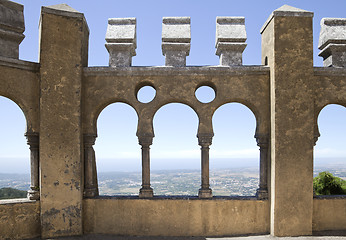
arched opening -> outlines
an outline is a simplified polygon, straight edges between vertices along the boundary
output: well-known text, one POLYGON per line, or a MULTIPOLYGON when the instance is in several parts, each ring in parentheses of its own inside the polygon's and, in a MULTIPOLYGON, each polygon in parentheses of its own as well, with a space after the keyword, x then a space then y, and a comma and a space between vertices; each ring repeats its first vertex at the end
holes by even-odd
MULTIPOLYGON (((346 129, 346 107, 340 105, 334 104, 330 104, 323 108, 320 113, 318 117, 318 125, 320 136, 318 140, 314 149, 314 187, 316 195, 323 195, 328 194, 328 190, 324 193, 320 193, 320 190, 316 189, 317 185, 319 184, 316 178, 320 173, 327 172, 331 173, 335 177, 340 178, 346 181, 346 143, 345 139, 346 129)), ((344 182, 344 188, 345 192, 342 194, 346 194, 346 182, 344 182)))
POLYGON ((0 199, 21 198, 25 198, 30 187, 30 151, 25 138, 26 119, 22 111, 16 103, 7 98, 0 96, 0 108, 2 112, 0 123, 0 130, 1 134, 0 143, 1 148, 0 159, 1 164, 0 173, 0 199))
POLYGON ((258 187, 259 181, 259 150, 254 137, 256 126, 256 120, 254 115, 250 109, 243 105, 238 103, 229 103, 218 108, 214 114, 213 119, 213 125, 214 135, 213 142, 210 148, 210 185, 214 196, 254 196, 258 187))
POLYGON ((160 108, 154 118, 154 126, 155 136, 151 150, 151 184, 155 195, 197 195, 200 187, 200 150, 198 145, 198 141, 196 137, 198 126, 198 118, 193 109, 186 105, 175 103, 171 103, 160 108))
POLYGON ((136 134, 138 118, 134 109, 129 105, 122 103, 114 103, 107 106, 100 114, 97 121, 97 130, 98 137, 96 140, 94 148, 96 155, 99 195, 137 195, 141 186, 141 161, 140 148, 136 134))

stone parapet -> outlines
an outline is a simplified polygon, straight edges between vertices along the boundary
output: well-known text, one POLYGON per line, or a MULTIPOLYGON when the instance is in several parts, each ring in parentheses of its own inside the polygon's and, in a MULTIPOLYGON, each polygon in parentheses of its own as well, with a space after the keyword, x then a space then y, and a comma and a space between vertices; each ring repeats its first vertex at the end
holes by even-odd
POLYGON ((321 28, 318 48, 322 51, 319 54, 319 56, 323 57, 323 65, 326 67, 334 66, 332 67, 346 67, 346 18, 323 18, 321 21, 321 28))

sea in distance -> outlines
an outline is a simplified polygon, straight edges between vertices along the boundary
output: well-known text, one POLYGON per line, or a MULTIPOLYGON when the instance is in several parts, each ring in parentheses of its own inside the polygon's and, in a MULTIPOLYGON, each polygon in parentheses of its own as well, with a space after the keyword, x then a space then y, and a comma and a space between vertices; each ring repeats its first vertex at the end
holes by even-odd
MULTIPOLYGON (((254 196, 258 187, 259 181, 259 159, 242 159, 210 159, 210 187, 212 188, 214 196, 254 196)), ((154 190, 154 195, 175 196, 180 195, 197 196, 201 184, 200 159, 169 159, 157 160, 153 159, 151 162, 151 186, 154 190)), ((137 196, 141 187, 141 164, 140 160, 132 159, 117 160, 111 159, 97 159, 98 177, 98 182, 100 195, 112 196, 125 195, 130 195, 137 196)), ((25 164, 13 166, 14 160, 10 161, 5 159, 0 159, 1 163, 5 163, 0 170, 0 188, 6 187, 10 187, 22 190, 28 190, 30 185, 29 164, 25 170, 25 164)), ((322 158, 314 160, 314 176, 317 176, 319 172, 328 171, 346 180, 346 158, 322 158)))

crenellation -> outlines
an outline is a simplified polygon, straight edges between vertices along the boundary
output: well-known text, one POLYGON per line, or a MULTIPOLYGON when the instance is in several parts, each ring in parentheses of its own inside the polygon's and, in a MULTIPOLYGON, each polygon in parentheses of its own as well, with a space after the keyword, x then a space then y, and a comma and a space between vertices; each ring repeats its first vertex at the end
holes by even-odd
POLYGON ((325 105, 338 103, 346 107, 346 19, 327 18, 322 20, 319 46, 325 67, 313 67, 312 13, 286 5, 274 11, 262 29, 262 60, 267 59, 267 65, 242 66, 242 54, 246 46, 247 36, 244 17, 217 17, 215 47, 221 63, 217 66, 186 66, 186 57, 190 54, 191 40, 191 17, 163 17, 162 22, 162 51, 165 58, 165 66, 132 67, 132 57, 136 55, 137 41, 136 18, 109 18, 105 45, 109 53, 109 66, 99 67, 88 67, 88 38, 89 30, 83 14, 64 4, 42 7, 40 26, 40 63, 27 62, 18 59, 18 46, 24 35, 23 6, 9 1, 0 0, 0 96, 8 97, 20 106, 27 120, 26 138, 30 149, 31 173, 31 184, 27 200, 0 201, 0 238, 25 238, 34 237, 51 238, 89 234, 103 234, 157 236, 226 236, 270 233, 275 236, 310 235, 316 230, 346 230, 345 205, 346 199, 314 199, 312 188, 313 162, 313 146, 319 136, 317 120, 318 114, 325 105), (200 145, 201 185, 194 196, 175 197, 157 196, 150 182, 150 148, 154 143, 154 118, 157 111, 164 105, 178 102, 193 108, 199 118, 196 145, 200 145), (216 110, 225 104, 234 102, 241 103, 252 111, 256 119, 255 137, 259 148, 259 183, 256 196, 235 198, 229 196, 213 197, 213 188, 209 183, 209 150, 213 148, 213 116, 216 110), (115 197, 99 196, 95 150, 93 146, 97 137, 97 122, 99 114, 105 107, 116 102, 128 103, 138 115, 137 136, 141 151, 142 171, 142 186, 137 196, 115 197), (199 102, 195 91, 202 86, 211 86, 215 93, 215 98, 208 103, 199 102), (152 86, 156 91, 155 99, 147 103, 140 102, 136 96, 142 86, 152 86))

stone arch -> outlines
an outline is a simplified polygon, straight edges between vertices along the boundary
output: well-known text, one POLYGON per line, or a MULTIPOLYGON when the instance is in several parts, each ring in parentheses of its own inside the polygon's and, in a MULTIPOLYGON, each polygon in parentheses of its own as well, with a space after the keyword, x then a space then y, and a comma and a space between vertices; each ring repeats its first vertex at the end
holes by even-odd
POLYGON ((315 110, 314 123, 314 144, 316 145, 317 142, 319 137, 321 136, 319 129, 318 122, 318 118, 322 110, 326 107, 330 105, 337 105, 342 106, 346 108, 346 102, 340 101, 330 101, 332 102, 322 104, 317 106, 316 106, 315 110))
POLYGON ((28 109, 25 105, 21 100, 16 98, 16 97, 6 94, 4 94, 0 93, 0 97, 3 97, 11 101, 17 105, 22 112, 24 116, 26 123, 26 132, 32 132, 31 130, 32 122, 31 118, 30 113, 27 109, 28 109))
POLYGON ((166 183, 154 185, 157 181, 154 176, 152 185, 157 195, 165 195, 170 191, 170 187, 174 187, 177 195, 196 195, 199 189, 200 152, 196 136, 198 128, 198 116, 194 109, 188 105, 183 103, 173 102, 174 103, 165 104, 156 112, 153 119, 154 128, 156 133, 156 140, 155 137, 151 148, 152 154, 152 170, 166 169, 164 170, 183 169, 194 170, 193 174, 195 174, 198 178, 191 178, 194 180, 185 184, 187 185, 181 185, 182 181, 190 175, 184 174, 180 172, 167 172, 166 178, 162 181, 169 181, 166 183), (175 114, 179 114, 179 116, 172 121, 175 114), (177 174, 181 176, 178 178, 173 177, 177 174), (167 189, 161 189, 161 186, 167 189))
POLYGON ((315 141, 315 146, 317 142, 319 137, 321 136, 319 128, 318 119, 322 111, 322 110, 331 105, 335 105, 346 108, 346 103, 340 102, 333 102, 319 106, 316 110, 315 119, 314 117, 315 127, 314 135, 315 141))
POLYGON ((139 114, 137 108, 133 106, 130 102, 123 100, 114 100, 106 102, 105 103, 101 105, 97 108, 96 109, 94 113, 93 123, 95 134, 97 134, 97 121, 102 111, 112 104, 119 103, 123 103, 129 106, 136 112, 138 120, 139 122, 139 114))
POLYGON ((153 132, 154 134, 154 127, 153 125, 154 119, 158 111, 166 106, 170 105, 171 104, 181 104, 188 107, 193 110, 196 115, 197 115, 198 121, 199 122, 200 120, 199 113, 195 107, 193 105, 186 101, 171 101, 173 102, 168 101, 166 102, 164 102, 157 107, 153 112, 153 114, 150 119, 151 127, 152 125, 153 132))
POLYGON ((233 103, 237 103, 242 105, 249 109, 251 111, 255 118, 256 122, 256 127, 254 136, 256 136, 260 134, 267 134, 264 126, 264 122, 265 121, 261 120, 265 118, 261 116, 261 112, 260 110, 256 108, 256 106, 246 101, 241 100, 239 99, 235 99, 235 100, 224 102, 218 105, 214 110, 211 117, 212 118, 217 110, 221 107, 227 104, 233 103))
POLYGON ((270 123, 266 121, 267 117, 252 104, 246 101, 243 101, 239 99, 235 99, 232 101, 228 101, 221 104, 214 110, 213 115, 214 117, 215 112, 221 107, 227 104, 236 103, 240 104, 246 108, 251 112, 255 119, 256 123, 255 129, 254 138, 256 138, 257 146, 259 146, 259 187, 256 192, 257 199, 268 199, 268 184, 269 178, 268 180, 269 172, 269 145, 270 135, 268 126, 270 123))
POLYGON ((221 105, 213 114, 213 129, 215 133, 210 152, 211 156, 210 160, 211 172, 211 186, 214 195, 228 196, 237 195, 251 196, 255 195, 258 187, 258 178, 260 174, 258 170, 259 162, 259 151, 254 136, 256 125, 256 119, 252 110, 243 104, 237 102, 234 102, 221 105), (235 176, 234 171, 240 168, 247 168, 251 173, 257 175, 249 176, 243 175, 235 176), (240 188, 244 183, 248 185, 247 190, 240 188))
POLYGON ((30 153, 28 157, 31 160, 28 164, 30 171, 30 180, 31 178, 30 186, 30 190, 28 190, 28 198, 31 200, 38 200, 39 198, 39 142, 39 135, 37 132, 33 132, 31 128, 27 128, 29 127, 31 122, 28 120, 28 116, 30 116, 26 110, 25 106, 19 101, 18 100, 14 100, 14 98, 2 95, 0 97, 4 98, 12 102, 16 106, 20 109, 24 117, 26 125, 26 130, 25 128, 23 129, 24 133, 23 133, 22 137, 26 137, 27 141, 27 143, 30 147, 30 153))
POLYGON ((95 162, 97 171, 99 192, 102 195, 108 194, 113 195, 136 195, 140 186, 135 185, 128 188, 114 188, 113 184, 109 185, 105 179, 112 180, 108 174, 99 174, 103 172, 114 172, 111 176, 120 176, 125 179, 131 175, 131 178, 135 176, 136 178, 140 179, 140 175, 138 176, 137 172, 140 172, 140 166, 139 162, 140 158, 140 148, 136 135, 137 120, 138 118, 137 113, 131 105, 121 102, 116 102, 107 105, 101 112, 98 117, 97 123, 98 131, 98 140, 94 146, 95 152, 95 162), (136 172, 136 174, 131 174, 128 172, 136 172), (104 189, 109 189, 112 191, 104 191, 104 189), (125 172, 120 175, 119 172, 125 172))

